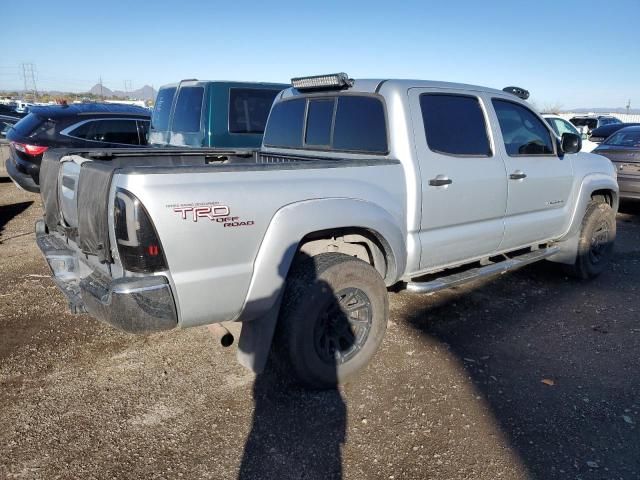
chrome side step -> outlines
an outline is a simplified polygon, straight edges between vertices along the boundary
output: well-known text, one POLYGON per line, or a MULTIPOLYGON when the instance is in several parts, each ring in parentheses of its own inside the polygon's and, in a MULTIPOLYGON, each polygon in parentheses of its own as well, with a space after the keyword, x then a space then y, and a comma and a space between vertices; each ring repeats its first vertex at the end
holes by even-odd
POLYGON ((433 293, 445 289, 461 285, 472 281, 491 276, 501 274, 520 268, 548 257, 558 252, 560 247, 552 247, 536 250, 484 266, 478 267, 425 282, 409 282, 407 285, 407 290, 414 293, 433 293))

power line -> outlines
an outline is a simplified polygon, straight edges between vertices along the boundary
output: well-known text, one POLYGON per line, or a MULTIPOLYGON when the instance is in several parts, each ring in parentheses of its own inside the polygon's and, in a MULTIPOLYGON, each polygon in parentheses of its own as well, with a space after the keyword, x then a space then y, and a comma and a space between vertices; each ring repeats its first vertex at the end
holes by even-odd
POLYGON ((22 68, 24 87, 25 92, 32 90, 34 101, 37 101, 38 95, 35 76, 35 67, 33 63, 23 63, 22 68))

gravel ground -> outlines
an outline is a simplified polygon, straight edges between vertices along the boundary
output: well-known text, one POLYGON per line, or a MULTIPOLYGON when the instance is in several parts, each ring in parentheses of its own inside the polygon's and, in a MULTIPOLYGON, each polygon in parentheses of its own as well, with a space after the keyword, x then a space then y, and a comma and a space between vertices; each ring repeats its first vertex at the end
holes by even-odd
POLYGON ((312 393, 286 387, 270 372, 256 377, 235 364, 235 348, 221 349, 203 327, 142 337, 121 333, 88 317, 68 315, 64 298, 54 285, 34 242, 33 223, 40 214, 40 197, 17 190, 10 182, 0 185, 0 478, 58 478, 365 479, 640 479, 640 205, 625 205, 618 217, 619 235, 615 260, 607 272, 593 282, 581 283, 568 279, 553 264, 539 264, 490 282, 481 282, 428 297, 401 293, 391 293, 391 320, 383 346, 364 375, 335 392, 312 393))

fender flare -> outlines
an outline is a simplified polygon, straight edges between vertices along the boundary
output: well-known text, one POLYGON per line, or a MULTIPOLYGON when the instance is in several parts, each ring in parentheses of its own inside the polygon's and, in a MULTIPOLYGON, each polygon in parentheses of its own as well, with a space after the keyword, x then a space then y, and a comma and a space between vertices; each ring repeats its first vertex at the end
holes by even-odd
POLYGON ((371 202, 349 198, 330 198, 302 201, 284 206, 275 213, 265 234, 254 262, 253 274, 241 313, 236 320, 243 322, 238 351, 238 359, 241 364, 257 373, 264 369, 276 324, 282 295, 287 275, 301 240, 310 233, 337 228, 361 228, 369 231, 378 237, 383 244, 389 265, 386 281, 387 285, 395 283, 404 273, 406 265, 406 241, 402 231, 403 217, 393 215, 381 207, 371 202))
POLYGON ((576 260, 579 237, 582 221, 593 192, 600 190, 610 190, 614 192, 614 195, 612 208, 617 212, 619 203, 619 188, 617 182, 610 174, 600 173, 592 173, 583 177, 576 197, 575 206, 567 230, 559 239, 559 243, 560 251, 548 258, 549 260, 558 263, 573 264, 576 260))

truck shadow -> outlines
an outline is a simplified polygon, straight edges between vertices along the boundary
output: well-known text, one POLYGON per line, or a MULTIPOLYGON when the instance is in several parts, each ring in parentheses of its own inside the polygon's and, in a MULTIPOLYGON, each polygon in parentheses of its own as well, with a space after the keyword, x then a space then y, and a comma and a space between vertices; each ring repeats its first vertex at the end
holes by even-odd
POLYGON ((2 232, 7 223, 30 207, 33 203, 33 201, 26 201, 24 202, 16 203, 8 205, 4 205, 0 206, 0 232, 2 232))
POLYGON ((284 382, 274 368, 269 366, 264 373, 257 376, 253 388, 253 395, 255 404, 251 429, 245 445, 238 478, 242 480, 257 479, 342 479, 342 448, 346 434, 347 410, 345 402, 337 389, 313 392, 291 387, 284 382))
POLYGON ((626 255, 616 254, 610 270, 591 282, 579 282, 566 278, 556 265, 544 262, 488 283, 429 299, 405 293, 418 307, 404 313, 402 318, 420 332, 443 343, 460 360, 475 387, 482 395, 492 414, 533 478, 636 478, 640 473, 640 445, 637 428, 640 393, 640 372, 638 360, 640 341, 638 326, 637 280, 640 276, 640 250, 626 255))
MULTIPOLYGON (((307 390, 296 385, 292 377, 288 374, 286 365, 279 365, 272 353, 264 372, 257 376, 253 386, 254 409, 251 430, 246 441, 239 473, 238 480, 263 479, 342 479, 342 448, 346 438, 347 420, 347 407, 339 389, 337 367, 333 371, 336 388, 322 391, 307 390)), ((336 328, 351 328, 345 314, 339 314, 333 318, 336 328)), ((308 256, 298 252, 296 261, 304 261, 308 256)), ((329 284, 322 282, 321 287, 331 292, 329 284)), ((351 347, 352 343, 339 345, 345 350, 351 347)), ((336 310, 341 311, 338 302, 334 299, 336 310)))

